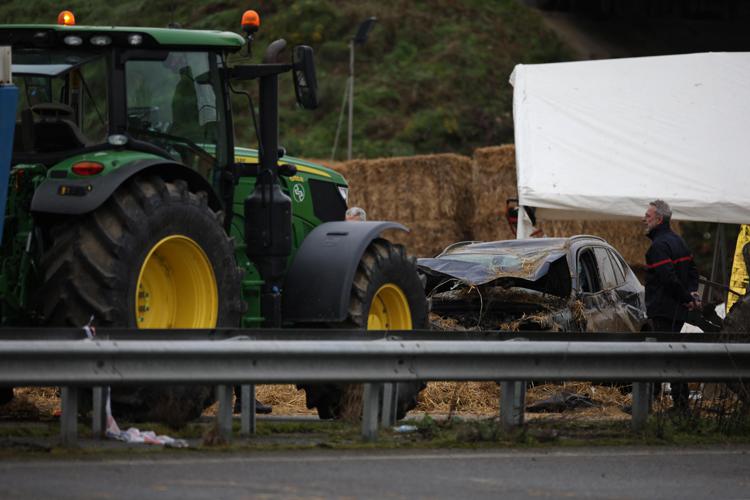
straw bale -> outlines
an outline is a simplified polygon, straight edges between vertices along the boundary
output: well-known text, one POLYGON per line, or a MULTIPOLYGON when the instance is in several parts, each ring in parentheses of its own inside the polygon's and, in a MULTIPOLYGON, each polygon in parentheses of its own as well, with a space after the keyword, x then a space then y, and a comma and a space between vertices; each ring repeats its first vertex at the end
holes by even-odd
POLYGON ((317 414, 316 409, 306 409, 306 396, 304 390, 298 390, 295 385, 289 384, 277 385, 256 385, 256 398, 262 403, 273 406, 273 413, 287 415, 291 414, 296 415, 317 414))
POLYGON ((346 178, 350 188, 349 206, 360 206, 366 210, 369 220, 390 220, 399 222, 410 228, 411 233, 407 235, 394 232, 388 236, 396 242, 406 244, 411 254, 421 256, 432 256, 450 243, 471 238, 470 228, 458 222, 469 219, 472 213, 467 207, 472 168, 470 158, 452 154, 441 154, 410 157, 369 160, 354 160, 338 166, 338 170, 346 178))
POLYGON ((464 226, 454 221, 410 221, 398 220, 409 228, 410 232, 406 233, 399 231, 390 231, 385 235, 391 241, 405 245, 410 255, 422 257, 432 257, 438 254, 447 246, 458 241, 468 240, 472 237, 464 233, 464 226))
POLYGON ((440 382, 429 382, 426 388, 420 393, 415 411, 431 413, 456 413, 454 412, 481 414, 497 414, 499 410, 499 385, 494 382, 440 382))
POLYGON ((475 151, 473 157, 473 174, 474 180, 472 184, 473 215, 470 220, 475 240, 490 241, 516 238, 515 237, 505 217, 506 199, 511 198, 517 198, 517 189, 514 145, 504 145, 492 147, 482 148, 475 151))

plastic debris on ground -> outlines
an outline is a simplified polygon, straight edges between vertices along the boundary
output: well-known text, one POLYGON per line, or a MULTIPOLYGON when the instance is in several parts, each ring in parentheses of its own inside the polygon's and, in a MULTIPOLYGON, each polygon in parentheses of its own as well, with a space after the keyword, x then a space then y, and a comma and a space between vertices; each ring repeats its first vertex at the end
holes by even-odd
POLYGON ((394 427, 393 426, 393 431, 397 433, 409 433, 417 431, 418 429, 416 426, 403 424, 405 425, 401 425, 394 427))
POLYGON ((122 441, 128 443, 138 443, 158 445, 174 448, 184 448, 188 447, 188 442, 182 439, 177 439, 164 435, 157 435, 152 431, 142 431, 136 427, 131 427, 124 431, 120 429, 111 412, 111 407, 108 387, 106 406, 106 429, 105 434, 107 438, 122 441))
MULTIPOLYGON (((105 435, 107 438, 117 440, 128 443, 139 443, 157 445, 174 448, 184 448, 188 447, 188 442, 182 439, 177 439, 164 435, 157 435, 152 431, 142 431, 136 427, 131 427, 124 431, 121 430, 113 417, 111 409, 110 388, 107 387, 106 401, 105 405, 106 419, 106 426, 105 435)), ((94 317, 92 316, 88 325, 84 326, 83 329, 86 335, 86 340, 93 340, 96 335, 96 331, 92 324, 94 317)))

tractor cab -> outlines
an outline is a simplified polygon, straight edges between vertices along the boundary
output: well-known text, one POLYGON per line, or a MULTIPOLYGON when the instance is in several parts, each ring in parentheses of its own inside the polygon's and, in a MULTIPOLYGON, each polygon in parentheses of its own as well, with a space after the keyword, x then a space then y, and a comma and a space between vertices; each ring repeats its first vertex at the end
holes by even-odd
POLYGON ((223 70, 227 52, 241 48, 244 42, 241 36, 231 33, 145 28, 82 27, 66 25, 21 26, 0 26, 0 44, 12 44, 13 73, 20 94, 13 151, 13 163, 40 163, 50 166, 74 155, 125 147, 130 150, 141 151, 181 163, 197 171, 205 178, 212 180, 218 171, 233 162, 230 117, 223 70))

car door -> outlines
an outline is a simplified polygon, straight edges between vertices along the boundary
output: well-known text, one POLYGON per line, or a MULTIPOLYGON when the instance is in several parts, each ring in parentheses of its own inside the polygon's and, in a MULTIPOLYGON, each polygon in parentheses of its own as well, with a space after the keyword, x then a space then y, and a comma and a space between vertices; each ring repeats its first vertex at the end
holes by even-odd
POLYGON ((617 268, 614 263, 609 249, 605 247, 599 246, 593 249, 596 259, 602 285, 602 301, 606 310, 607 322, 603 324, 602 331, 617 332, 632 331, 633 327, 632 322, 629 317, 626 304, 618 293, 618 289, 623 283, 624 279, 622 270, 617 268))
POLYGON ((612 323, 613 307, 610 291, 603 288, 599 266, 594 247, 586 246, 579 249, 576 256, 577 289, 578 298, 583 306, 583 314, 585 318, 586 331, 594 332, 607 331, 613 331, 612 323))
POLYGON ((615 290, 619 304, 622 306, 619 311, 622 316, 623 323, 627 331, 637 332, 641 330, 646 321, 645 298, 643 288, 633 275, 629 267, 618 254, 611 249, 607 249, 617 277, 617 286, 615 290))

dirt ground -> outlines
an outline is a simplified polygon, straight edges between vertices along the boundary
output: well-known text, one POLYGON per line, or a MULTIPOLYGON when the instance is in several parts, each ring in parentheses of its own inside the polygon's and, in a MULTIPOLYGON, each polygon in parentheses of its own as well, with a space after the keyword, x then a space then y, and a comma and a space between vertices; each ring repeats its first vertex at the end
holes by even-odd
MULTIPOLYGON (((630 418, 631 395, 620 388, 593 384, 586 382, 569 382, 562 384, 544 384, 529 387, 526 394, 527 420, 552 417, 587 420, 622 420, 630 418), (531 412, 530 407, 539 403, 559 400, 561 396, 571 396, 582 404, 573 404, 561 411, 531 412)), ((410 417, 420 417, 424 415, 490 417, 499 415, 500 388, 498 384, 491 382, 431 382, 420 394, 417 407, 408 413, 410 417)), ((57 389, 53 387, 31 388, 15 388, 15 400, 0 407, 0 420, 36 420, 43 421, 57 418, 60 413, 60 400, 57 389)), ((273 416, 293 416, 316 415, 316 411, 305 407, 305 393, 292 385, 261 385, 256 388, 258 400, 273 407, 273 416)), ((721 411, 730 412, 737 399, 716 384, 692 385, 695 406, 713 414, 721 411)), ((653 409, 658 412, 667 410, 672 405, 669 396, 658 396, 653 409)), ((215 404, 204 411, 204 416, 214 416, 218 408, 215 404)))
MULTIPOLYGON (((420 395, 418 405, 410 414, 445 414, 486 416, 497 415, 499 411, 499 385, 493 382, 432 382, 420 395)), ((527 406, 564 391, 588 396, 596 403, 595 407, 575 410, 578 416, 602 416, 627 418, 629 416, 621 410, 630 403, 630 395, 625 395, 617 388, 599 386, 579 382, 556 385, 549 384, 532 387, 527 391, 527 406)), ((0 409, 0 418, 21 418, 45 420, 56 417, 60 410, 60 401, 56 388, 50 387, 40 388, 15 388, 15 400, 0 409)), ((273 405, 273 415, 315 415, 316 411, 305 408, 305 393, 292 385, 260 385, 256 388, 257 399, 266 404, 273 405)), ((204 411, 204 415, 214 415, 216 411, 216 404, 204 411)))

